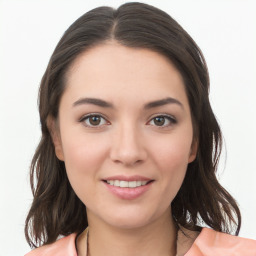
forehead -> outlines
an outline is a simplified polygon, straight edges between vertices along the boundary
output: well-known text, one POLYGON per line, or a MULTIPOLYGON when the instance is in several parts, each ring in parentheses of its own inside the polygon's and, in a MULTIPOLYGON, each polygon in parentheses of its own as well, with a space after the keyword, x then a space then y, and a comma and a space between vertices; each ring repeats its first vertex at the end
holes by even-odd
POLYGON ((176 68, 167 57, 151 50, 142 48, 132 48, 121 45, 116 42, 108 42, 94 47, 80 54, 74 62, 67 73, 67 86, 66 93, 73 94, 74 97, 78 97, 80 93, 82 96, 97 97, 101 96, 106 97, 110 100, 117 98, 121 98, 125 95, 127 99, 135 95, 139 96, 141 101, 145 100, 155 100, 155 98, 174 97, 178 98, 183 101, 187 101, 182 77, 176 68))

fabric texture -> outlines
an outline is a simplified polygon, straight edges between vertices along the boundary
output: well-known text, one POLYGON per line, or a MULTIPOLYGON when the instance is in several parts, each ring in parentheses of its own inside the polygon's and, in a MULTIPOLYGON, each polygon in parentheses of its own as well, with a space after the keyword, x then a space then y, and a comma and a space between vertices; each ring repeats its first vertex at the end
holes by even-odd
POLYGON ((26 256, 77 256, 77 253, 75 244, 76 236, 78 236, 74 233, 70 235, 60 239, 53 243, 48 245, 45 245, 41 247, 35 249, 25 255, 26 256))
MULTIPOLYGON (((208 228, 203 228, 199 235, 190 233, 186 234, 179 232, 178 236, 177 249, 177 256, 256 256, 256 240, 242 238, 218 232, 208 228), (189 241, 190 237, 193 240, 189 241), (183 252, 185 247, 186 252, 183 252), (179 242, 182 240, 184 242, 179 242)), ((76 245, 75 243, 77 234, 72 234, 68 236, 60 239, 52 244, 43 246, 33 250, 24 256, 77 256, 76 245)))
POLYGON ((184 256, 256 256, 256 241, 251 239, 247 239, 234 236, 223 233, 217 232, 208 228, 204 228, 198 237, 195 241, 190 249, 184 256))

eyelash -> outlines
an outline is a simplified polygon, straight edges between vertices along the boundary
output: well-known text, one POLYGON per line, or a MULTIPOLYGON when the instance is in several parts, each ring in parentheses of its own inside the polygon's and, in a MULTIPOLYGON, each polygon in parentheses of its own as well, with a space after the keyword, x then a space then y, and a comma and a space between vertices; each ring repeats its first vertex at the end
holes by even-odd
MULTIPOLYGON (((79 121, 84 123, 86 127, 93 128, 100 128, 103 126, 111 124, 109 123, 105 117, 100 114, 96 113, 92 113, 82 117, 79 121), (101 118, 100 123, 95 125, 86 123, 87 119, 88 120, 93 117, 101 118), (104 119, 104 124, 101 124, 101 123, 104 119)), ((166 128, 173 125, 177 123, 177 120, 173 116, 165 114, 160 114, 162 115, 153 116, 155 117, 151 118, 149 122, 147 122, 147 125, 150 125, 155 126, 159 128, 166 128), (164 125, 159 125, 159 126, 154 123, 155 124, 150 124, 150 123, 155 121, 156 119, 157 118, 164 118, 164 125), (168 121, 168 123, 166 126, 166 121, 168 121)))
POLYGON ((87 115, 86 115, 82 117, 79 121, 80 122, 84 123, 86 127, 93 128, 101 128, 101 127, 109 124, 111 123, 107 121, 105 117, 104 117, 100 114, 96 113, 92 113, 87 115), (100 123, 101 122, 102 122, 103 119, 105 122, 104 124, 97 125, 87 124, 86 121, 90 119, 88 118, 93 118, 91 117, 96 117, 101 119, 100 123))
POLYGON ((155 124, 152 126, 155 126, 159 128, 167 128, 177 123, 177 120, 173 116, 165 114, 160 115, 154 116, 153 119, 152 117, 148 123, 149 125, 151 122, 155 122, 153 121, 157 119, 155 118, 164 118, 164 124, 164 125, 159 126, 155 124), (165 125, 166 121, 168 121, 168 124, 166 124, 165 125))

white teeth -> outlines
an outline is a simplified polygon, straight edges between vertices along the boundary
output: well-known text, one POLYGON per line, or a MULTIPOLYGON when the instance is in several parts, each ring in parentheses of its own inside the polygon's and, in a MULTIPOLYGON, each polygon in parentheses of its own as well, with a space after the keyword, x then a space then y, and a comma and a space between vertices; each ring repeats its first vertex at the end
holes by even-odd
POLYGON ((128 187, 128 181, 120 181, 119 184, 120 187, 128 187))
POLYGON ((107 180, 106 182, 111 185, 118 187, 127 188, 133 188, 142 186, 147 184, 147 181, 131 181, 115 180, 107 180))
POLYGON ((119 180, 115 180, 113 185, 115 186, 119 186, 120 182, 119 180))
POLYGON ((142 185, 142 182, 140 181, 136 181, 136 185, 137 187, 142 185))
POLYGON ((130 181, 129 184, 129 188, 135 188, 136 186, 136 181, 130 181))

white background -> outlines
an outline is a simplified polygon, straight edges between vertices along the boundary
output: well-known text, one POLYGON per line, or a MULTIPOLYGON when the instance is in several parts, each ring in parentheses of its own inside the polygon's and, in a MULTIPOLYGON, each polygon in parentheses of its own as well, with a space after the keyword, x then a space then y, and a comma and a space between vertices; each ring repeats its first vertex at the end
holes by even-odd
MULTIPOLYGON (((32 198, 29 186, 29 178, 28 174, 30 162, 40 137, 40 128, 37 107, 37 93, 39 84, 51 54, 60 37, 71 23, 88 10, 101 5, 106 5, 117 7, 126 1, 84 1, 75 0, 71 1, 23 0, 0 0, 0 208, 0 256, 8 256, 21 255, 30 250, 25 241, 23 233, 25 217, 30 205, 32 198)), ((185 28, 200 46, 206 58, 209 67, 211 82, 211 99, 214 110, 221 125, 225 138, 227 154, 225 167, 223 158, 219 173, 220 181, 237 200, 241 208, 243 219, 242 229, 240 235, 246 237, 256 239, 256 162, 256 123, 255 119, 256 99, 256 47, 256 0, 214 0, 194 1, 187 0, 163 1, 151 0, 146 2, 162 9, 167 12, 185 28)))

